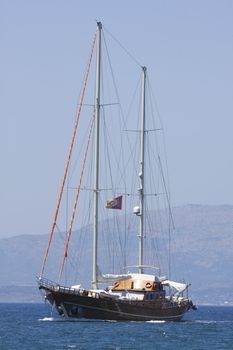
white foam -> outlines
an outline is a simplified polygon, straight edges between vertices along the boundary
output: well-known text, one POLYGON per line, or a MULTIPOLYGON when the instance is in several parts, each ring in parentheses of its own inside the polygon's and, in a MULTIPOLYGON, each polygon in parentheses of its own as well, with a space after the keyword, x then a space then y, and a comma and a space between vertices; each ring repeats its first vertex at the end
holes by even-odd
POLYGON ((39 319, 39 321, 51 321, 49 322, 53 321, 55 321, 59 320, 53 317, 44 317, 43 319, 39 319))
POLYGON ((207 324, 211 324, 226 323, 232 323, 232 321, 228 320, 195 320, 194 323, 207 324))
POLYGON ((163 320, 149 320, 151 321, 146 321, 146 323, 164 323, 167 321, 163 320))

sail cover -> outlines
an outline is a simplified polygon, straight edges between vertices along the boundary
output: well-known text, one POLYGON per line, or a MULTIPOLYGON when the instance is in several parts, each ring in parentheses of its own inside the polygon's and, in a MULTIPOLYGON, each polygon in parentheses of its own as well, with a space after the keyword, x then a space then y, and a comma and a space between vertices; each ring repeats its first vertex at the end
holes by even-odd
POLYGON ((171 287, 175 289, 179 294, 183 292, 183 291, 187 289, 188 285, 188 284, 176 282, 168 280, 166 280, 162 282, 163 285, 171 287))
POLYGON ((126 280, 132 277, 130 276, 132 275, 126 274, 104 274, 100 277, 102 277, 104 281, 113 281, 117 279, 118 280, 126 280))

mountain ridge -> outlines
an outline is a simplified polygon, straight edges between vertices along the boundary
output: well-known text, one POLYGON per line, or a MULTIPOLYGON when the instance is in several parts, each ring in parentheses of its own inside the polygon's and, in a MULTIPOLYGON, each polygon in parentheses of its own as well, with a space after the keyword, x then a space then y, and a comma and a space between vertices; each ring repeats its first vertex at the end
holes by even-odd
MULTIPOLYGON (((176 206, 172 210, 176 228, 175 233, 175 242, 172 246, 174 253, 172 261, 176 261, 177 274, 180 279, 183 275, 192 283, 190 294, 199 303, 226 304, 233 303, 233 296, 231 292, 233 288, 233 282, 230 277, 233 269, 233 237, 232 233, 233 205, 208 205, 191 204, 183 206, 176 206)), ((24 235, 0 239, 0 301, 28 301, 38 301, 36 291, 36 276, 40 273, 43 256, 48 239, 48 234, 24 235), (12 286, 11 296, 8 292, 12 286), (21 288, 21 292, 16 292, 16 290, 21 288), (27 293, 31 289, 31 293, 27 293)), ((56 236, 53 245, 53 250, 48 260, 48 277, 56 280, 58 269, 63 250, 64 239, 61 234, 56 236)), ((84 285, 91 277, 91 225, 80 243, 84 251, 79 251, 79 260, 75 260, 75 264, 79 265, 84 256, 88 258, 83 274, 78 276, 84 280, 84 285)), ((101 268, 106 267, 104 257, 108 254, 117 261, 117 254, 106 253, 106 248, 101 250, 100 261, 101 268)), ((159 247, 167 248, 164 238, 164 232, 158 232, 159 247)), ((132 228, 131 237, 135 239, 135 232, 132 228)), ((134 243, 130 242, 131 247, 136 247, 137 239, 134 243)), ((133 256, 127 255, 129 261, 133 256)), ((76 235, 81 237, 79 230, 76 235)), ((156 217, 156 211, 152 214, 156 217)))

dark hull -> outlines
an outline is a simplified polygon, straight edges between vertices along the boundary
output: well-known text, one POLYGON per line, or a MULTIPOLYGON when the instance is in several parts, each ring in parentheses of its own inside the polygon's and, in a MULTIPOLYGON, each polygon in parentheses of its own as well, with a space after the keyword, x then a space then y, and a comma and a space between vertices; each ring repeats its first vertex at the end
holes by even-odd
POLYGON ((155 320, 174 321, 180 320, 190 307, 189 301, 187 298, 179 304, 177 303, 171 302, 165 298, 157 300, 141 301, 123 300, 101 296, 97 298, 90 297, 86 295, 80 295, 77 293, 72 293, 69 291, 62 291, 60 290, 56 291, 47 287, 41 286, 40 288, 44 290, 46 298, 52 305, 54 305, 60 314, 67 317, 82 317, 90 319, 113 320, 145 321, 155 320))

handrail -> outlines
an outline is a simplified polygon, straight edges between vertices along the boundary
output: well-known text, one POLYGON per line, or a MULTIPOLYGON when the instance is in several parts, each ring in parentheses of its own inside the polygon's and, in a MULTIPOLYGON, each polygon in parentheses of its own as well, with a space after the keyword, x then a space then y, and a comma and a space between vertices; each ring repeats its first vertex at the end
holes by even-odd
POLYGON ((68 294, 84 295, 87 294, 87 291, 82 288, 76 289, 71 287, 63 286, 46 278, 42 277, 37 277, 37 282, 39 286, 39 288, 43 288, 55 291, 56 292, 62 292, 68 294))

